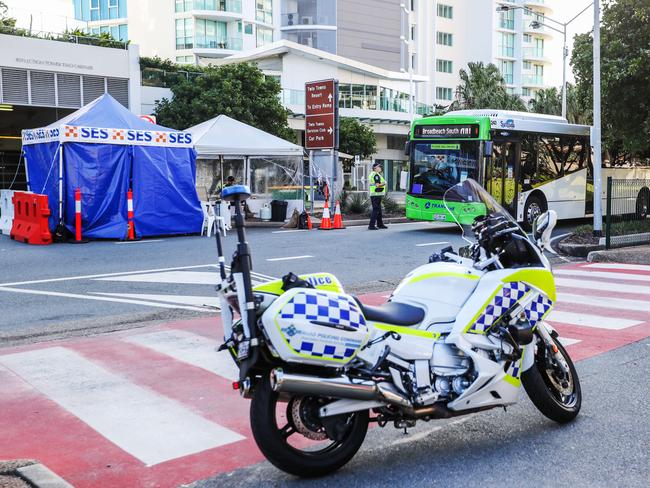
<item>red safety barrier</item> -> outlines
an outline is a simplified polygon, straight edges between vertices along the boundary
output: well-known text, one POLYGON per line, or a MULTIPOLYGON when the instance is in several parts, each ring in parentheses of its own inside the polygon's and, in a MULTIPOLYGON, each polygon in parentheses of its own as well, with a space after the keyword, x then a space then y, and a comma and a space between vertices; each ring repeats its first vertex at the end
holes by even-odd
POLYGON ((127 193, 127 207, 128 215, 127 213, 128 221, 128 232, 127 234, 128 240, 135 240, 134 220, 133 199, 133 193, 130 188, 127 193))
POLYGON ((81 191, 78 187, 75 191, 75 238, 77 242, 81 242, 82 238, 82 231, 81 198, 81 191))
POLYGON ((49 227, 48 219, 50 215, 47 195, 43 195, 21 192, 15 192, 12 200, 14 205, 15 214, 10 236, 14 240, 30 244, 41 245, 52 244, 52 237, 49 227))

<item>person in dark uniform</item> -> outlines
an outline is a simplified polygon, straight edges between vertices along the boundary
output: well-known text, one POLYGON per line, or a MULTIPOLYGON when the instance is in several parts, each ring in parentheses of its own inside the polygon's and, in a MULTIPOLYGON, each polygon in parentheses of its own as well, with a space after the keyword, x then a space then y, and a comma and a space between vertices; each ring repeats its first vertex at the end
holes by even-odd
POLYGON ((383 176, 381 163, 375 162, 373 165, 373 170, 369 176, 369 191, 372 207, 372 211, 368 230, 387 229, 383 222, 382 207, 382 200, 385 195, 387 190, 386 185, 386 181, 383 176))

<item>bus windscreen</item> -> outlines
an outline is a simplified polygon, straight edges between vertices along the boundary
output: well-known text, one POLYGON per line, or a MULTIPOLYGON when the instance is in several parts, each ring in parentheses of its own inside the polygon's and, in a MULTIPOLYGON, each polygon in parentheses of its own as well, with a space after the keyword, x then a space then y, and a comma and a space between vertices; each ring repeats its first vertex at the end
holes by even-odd
POLYGON ((413 145, 413 154, 411 162, 411 179, 408 193, 414 196, 434 198, 443 196, 447 189, 468 178, 478 180, 479 168, 479 141, 468 141, 445 143, 417 142, 413 145))

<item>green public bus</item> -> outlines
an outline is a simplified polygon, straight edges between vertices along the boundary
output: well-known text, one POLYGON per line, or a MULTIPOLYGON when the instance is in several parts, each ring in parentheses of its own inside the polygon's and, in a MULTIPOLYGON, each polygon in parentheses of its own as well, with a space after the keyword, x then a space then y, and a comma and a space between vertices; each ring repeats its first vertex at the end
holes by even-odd
MULTIPOLYGON (((412 124, 406 149, 409 160, 409 167, 406 200, 406 217, 413 220, 455 222, 442 201, 445 191, 452 186, 468 178, 478 181, 520 222, 529 226, 536 216, 547 209, 554 209, 560 218, 578 218, 591 213, 593 202, 593 185, 589 184, 591 153, 589 127, 567 123, 566 119, 555 116, 505 111, 480 110, 450 112, 446 115, 419 119, 412 124)), ((451 204, 449 211, 468 213, 470 209, 455 209, 451 204)))

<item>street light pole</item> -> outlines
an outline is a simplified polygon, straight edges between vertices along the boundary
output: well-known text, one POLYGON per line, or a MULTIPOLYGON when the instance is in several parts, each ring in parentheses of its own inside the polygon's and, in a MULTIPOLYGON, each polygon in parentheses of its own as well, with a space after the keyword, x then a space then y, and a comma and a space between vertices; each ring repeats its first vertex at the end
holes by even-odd
POLYGON ((562 98, 562 117, 566 119, 567 115, 567 90, 566 59, 568 55, 567 40, 567 24, 563 24, 563 65, 562 98))
MULTIPOLYGON (((404 43, 406 47, 406 62, 408 63, 409 83, 409 112, 412 121, 414 118, 414 86, 413 75, 412 52, 412 42, 410 30, 410 12, 405 3, 401 3, 400 6, 404 19, 402 22, 402 34, 401 39, 404 43)), ((402 69, 406 72, 406 68, 402 69)))
POLYGON ((593 121, 592 140, 594 157, 593 158, 593 176, 594 180, 593 205, 593 223, 594 235, 598 236, 602 236, 602 180, 601 173, 602 162, 601 133, 601 102, 600 57, 600 8, 599 1, 595 0, 594 5, 593 54, 593 121))

